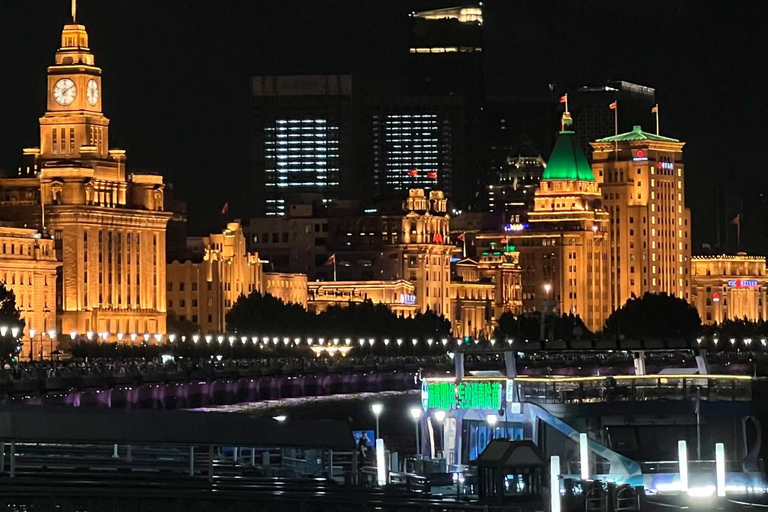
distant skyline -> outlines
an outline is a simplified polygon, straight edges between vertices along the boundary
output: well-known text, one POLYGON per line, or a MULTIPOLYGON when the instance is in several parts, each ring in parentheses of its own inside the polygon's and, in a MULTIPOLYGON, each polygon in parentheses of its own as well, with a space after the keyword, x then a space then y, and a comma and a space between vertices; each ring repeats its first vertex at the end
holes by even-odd
MULTIPOLYGON (((160 171, 175 187, 175 195, 188 201, 191 232, 206 233, 219 227, 221 206, 228 201, 237 216, 250 199, 249 136, 250 107, 249 76, 264 74, 350 73, 355 92, 382 94, 402 92, 405 84, 407 12, 459 2, 393 0, 373 2, 348 0, 263 2, 250 0, 162 2, 143 0, 79 1, 78 20, 87 26, 98 65, 104 68, 104 111, 111 120, 112 144, 128 150, 129 168, 160 171)), ((733 4, 715 11, 699 2, 649 0, 644 3, 486 0, 485 4, 487 89, 490 95, 527 96, 541 94, 551 83, 561 88, 619 78, 655 88, 661 108, 661 133, 685 141, 688 204, 693 210, 694 252, 702 242, 715 242, 714 197, 729 181, 730 193, 743 196, 742 238, 746 247, 764 220, 752 213, 753 197, 767 188, 762 151, 768 100, 758 77, 764 73, 763 49, 768 41, 748 5, 733 4)), ((38 144, 38 119, 45 109, 45 68, 52 63, 62 26, 70 20, 70 4, 65 0, 7 0, 0 5, 0 43, 6 52, 0 95, 6 102, 0 116, 0 168, 12 173, 19 163, 22 148, 38 144)), ((736 201, 720 219, 736 214, 736 201)), ((641 120, 648 131, 651 121, 641 120)))

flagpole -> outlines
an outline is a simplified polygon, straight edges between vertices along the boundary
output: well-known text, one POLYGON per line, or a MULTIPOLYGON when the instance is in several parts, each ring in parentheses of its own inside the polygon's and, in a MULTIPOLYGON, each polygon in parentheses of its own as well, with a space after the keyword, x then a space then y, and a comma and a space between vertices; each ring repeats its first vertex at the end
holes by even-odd
POLYGON ((656 125, 656 135, 660 135, 659 120, 659 112, 658 105, 657 103, 655 107, 656 125))
POLYGON ((465 258, 467 257, 466 244, 466 236, 465 234, 462 241, 463 243, 463 258, 465 258))
POLYGON ((338 281, 337 280, 337 271, 336 258, 334 253, 333 266, 333 270, 334 282, 338 281))

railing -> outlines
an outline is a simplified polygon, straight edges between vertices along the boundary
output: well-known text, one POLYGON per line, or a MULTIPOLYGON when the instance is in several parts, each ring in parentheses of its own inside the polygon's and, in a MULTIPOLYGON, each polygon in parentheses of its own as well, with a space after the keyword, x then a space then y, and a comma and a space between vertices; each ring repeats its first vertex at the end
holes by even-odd
POLYGON ((567 378, 517 378, 516 383, 519 400, 537 403, 558 403, 563 404, 578 403, 672 401, 690 401, 698 399, 708 401, 748 401, 752 400, 751 385, 751 378, 738 376, 677 376, 651 375, 645 376, 567 378))

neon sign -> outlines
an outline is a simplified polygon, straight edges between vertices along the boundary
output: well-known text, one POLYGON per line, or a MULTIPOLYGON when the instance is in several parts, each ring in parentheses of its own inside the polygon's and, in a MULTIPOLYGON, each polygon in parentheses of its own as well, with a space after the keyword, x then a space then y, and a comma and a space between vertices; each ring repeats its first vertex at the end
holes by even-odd
POLYGON ((523 231, 527 226, 527 225, 519 223, 514 223, 516 224, 506 224, 504 227, 504 231, 507 232, 516 232, 523 231))
POLYGON ((442 409, 475 409, 496 410, 501 409, 502 384, 498 382, 474 381, 466 381, 456 385, 450 382, 442 382, 428 383, 427 402, 429 408, 442 409))
POLYGON ((675 169, 674 168, 674 164, 671 162, 667 162, 663 161, 658 163, 659 168, 671 170, 675 169))
POLYGON ((647 157, 642 149, 638 149, 635 154, 633 158, 634 161, 647 161, 649 157, 647 157))
POLYGON ((754 288, 759 286, 758 280, 736 280, 729 280, 727 283, 729 287, 738 289, 743 288, 754 288))
POLYGON ((408 294, 400 294, 400 303, 408 305, 411 305, 416 304, 416 295, 408 294))

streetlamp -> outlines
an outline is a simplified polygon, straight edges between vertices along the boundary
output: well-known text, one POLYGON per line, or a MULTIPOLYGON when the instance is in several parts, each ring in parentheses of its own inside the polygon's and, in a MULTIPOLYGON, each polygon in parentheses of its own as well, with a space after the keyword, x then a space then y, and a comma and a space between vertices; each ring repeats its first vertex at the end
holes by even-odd
POLYGON ((134 344, 137 337, 137 334, 135 333, 131 333, 130 336, 132 345, 134 344))
POLYGON ((444 421, 447 413, 443 410, 438 410, 434 412, 434 417, 436 421, 440 424, 441 428, 441 448, 444 453, 445 449, 444 427, 444 421))
POLYGON ((34 361, 34 353, 33 344, 36 333, 36 330, 32 328, 29 329, 30 347, 30 361, 34 361))
POLYGON ((415 430, 416 455, 417 457, 420 453, 419 425, 422 414, 422 408, 418 406, 413 406, 415 407, 411 407, 409 411, 412 418, 414 420, 415 430))
POLYGON ((51 360, 52 362, 53 360, 53 346, 54 340, 56 336, 56 331, 52 329, 48 331, 48 333, 50 340, 50 352, 49 356, 51 360))
POLYGON ((377 439, 379 439, 379 418, 383 410, 383 404, 379 403, 375 403, 371 405, 371 409, 376 419, 376 430, 375 434, 377 439))
POLYGON ((486 416, 486 421, 491 430, 491 440, 495 439, 495 434, 496 426, 498 422, 498 416, 494 414, 490 414, 486 416))

